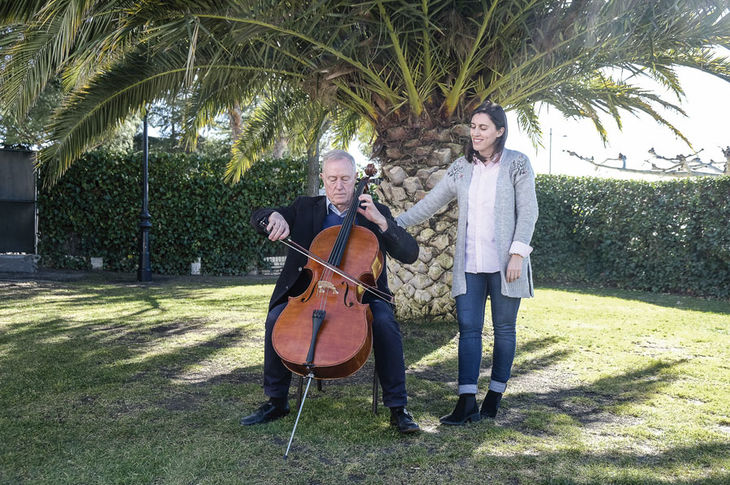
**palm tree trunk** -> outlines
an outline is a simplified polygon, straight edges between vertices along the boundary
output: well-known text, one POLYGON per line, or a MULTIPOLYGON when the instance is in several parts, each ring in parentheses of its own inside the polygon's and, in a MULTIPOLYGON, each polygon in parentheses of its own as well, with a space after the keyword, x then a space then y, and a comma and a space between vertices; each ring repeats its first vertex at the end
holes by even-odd
MULTIPOLYGON (((388 259, 389 286, 398 300, 397 313, 400 318, 434 318, 454 316, 455 304, 450 292, 451 288, 453 259, 455 249, 458 208, 453 200, 429 220, 419 225, 409 227, 408 231, 417 239, 420 249, 418 260, 412 264, 402 264, 392 258, 388 259)), ((449 127, 414 130, 398 127, 387 130, 380 138, 382 148, 378 155, 382 165, 384 179, 378 188, 379 196, 392 210, 395 216, 405 211, 425 196, 445 173, 450 163, 463 153, 463 138, 469 134, 468 125, 454 125, 449 127)))
POLYGON ((315 196, 319 195, 319 152, 320 154, 319 145, 319 139, 307 149, 307 167, 306 190, 306 195, 311 196, 315 196))
POLYGON ((229 121, 231 132, 231 141, 234 142, 240 137, 241 132, 242 116, 242 112, 239 103, 236 102, 233 107, 229 109, 229 121))
POLYGON ((275 141, 272 152, 272 158, 281 158, 287 150, 288 146, 287 138, 285 133, 281 132, 277 136, 275 141))

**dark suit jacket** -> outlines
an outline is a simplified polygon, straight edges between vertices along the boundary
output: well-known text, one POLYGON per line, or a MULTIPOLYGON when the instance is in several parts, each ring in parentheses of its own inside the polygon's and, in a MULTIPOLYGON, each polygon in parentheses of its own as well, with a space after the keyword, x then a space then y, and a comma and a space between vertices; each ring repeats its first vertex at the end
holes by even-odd
MULTIPOLYGON (((290 238, 305 248, 309 248, 313 239, 319 232, 326 216, 326 196, 308 197, 297 197, 291 205, 283 207, 258 209, 251 215, 251 225, 261 234, 266 235, 265 226, 260 226, 259 221, 267 221, 269 215, 275 211, 281 214, 290 226, 290 238)), ((382 233, 379 227, 359 214, 356 217, 356 224, 369 229, 375 234, 384 257, 388 254, 404 263, 412 263, 418 258, 419 249, 416 240, 395 222, 388 208, 376 202, 376 207, 387 220, 388 230, 382 233)), ((303 269, 307 263, 307 257, 289 248, 283 269, 278 279, 270 301, 269 310, 281 302, 286 302, 288 297, 297 295, 304 291, 309 283, 307 273, 303 269)), ((387 283, 387 273, 384 260, 384 266, 377 283, 378 288, 386 292, 390 293, 387 283)))

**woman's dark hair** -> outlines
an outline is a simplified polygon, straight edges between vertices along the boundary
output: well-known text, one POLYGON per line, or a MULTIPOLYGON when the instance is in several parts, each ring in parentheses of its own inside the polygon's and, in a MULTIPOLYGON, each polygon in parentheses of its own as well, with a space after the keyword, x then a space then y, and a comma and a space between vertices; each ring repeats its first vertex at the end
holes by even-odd
MULTIPOLYGON (((494 154, 501 153, 504 149, 505 144, 508 134, 508 130, 506 114, 501 106, 489 100, 485 100, 470 114, 469 123, 475 114, 482 113, 487 114, 495 125, 497 129, 504 128, 504 132, 495 142, 495 147, 494 154)), ((482 156, 474 150, 471 137, 469 137, 465 150, 465 158, 471 163, 474 157, 484 161, 482 156)))

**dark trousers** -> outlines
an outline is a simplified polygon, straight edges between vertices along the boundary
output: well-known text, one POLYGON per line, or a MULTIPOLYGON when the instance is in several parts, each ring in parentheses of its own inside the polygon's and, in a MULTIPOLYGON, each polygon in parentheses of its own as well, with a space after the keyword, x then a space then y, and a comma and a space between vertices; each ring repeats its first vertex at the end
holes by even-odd
MULTIPOLYGON (((405 380, 405 366, 404 362, 401 332, 390 304, 379 300, 374 300, 369 302, 373 318, 373 344, 376 367, 383 392, 383 402, 386 407, 405 406, 407 399, 405 380)), ((268 397, 281 398, 288 396, 292 373, 283 364, 274 350, 272 343, 272 333, 274 324, 287 304, 283 303, 274 307, 269 313, 266 320, 264 370, 264 392, 268 397)))

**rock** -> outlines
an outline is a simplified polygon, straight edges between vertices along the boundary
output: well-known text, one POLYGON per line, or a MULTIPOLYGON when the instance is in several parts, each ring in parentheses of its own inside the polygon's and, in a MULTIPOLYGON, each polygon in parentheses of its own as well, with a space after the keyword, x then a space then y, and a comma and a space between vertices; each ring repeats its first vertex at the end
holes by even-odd
POLYGON ((419 290, 416 290, 413 296, 413 300, 417 303, 423 305, 428 303, 433 299, 431 294, 427 291, 422 290, 418 289, 419 290))
POLYGON ((416 175, 420 180, 422 184, 426 183, 428 179, 435 169, 431 168, 431 169, 420 168, 416 173, 416 175))
POLYGON ((391 201, 396 202, 400 202, 406 199, 406 194, 405 190, 401 187, 392 187, 392 196, 391 201))
POLYGON ((424 228, 416 237, 417 241, 421 243, 427 243, 435 233, 434 232, 431 228, 424 228))
POLYGON ((440 148, 432 152, 427 163, 430 166, 443 166, 447 165, 451 162, 452 158, 452 154, 450 148, 440 148))
POLYGON ((436 139, 441 142, 450 142, 452 138, 451 132, 452 131, 448 129, 444 129, 439 131, 437 136, 436 139))
POLYGON ((418 190, 422 190, 423 188, 419 178, 414 176, 415 177, 410 177, 406 178, 403 182, 403 187, 408 195, 414 195, 418 190))
POLYGON ((392 184, 397 186, 401 185, 408 175, 406 171, 402 167, 398 166, 394 166, 386 171, 388 178, 392 184))
POLYGON ((432 281, 437 281, 445 271, 440 265, 436 264, 429 266, 427 273, 429 277, 430 277, 432 281))
POLYGON ((450 219, 445 220, 441 220, 436 223, 435 227, 435 231, 439 233, 442 233, 447 231, 453 227, 455 222, 454 220, 449 218, 450 219))
POLYGON ((388 274, 389 278, 389 285, 388 285, 390 289, 394 294, 403 286, 403 282, 395 275, 391 273, 388 274))
POLYGON ((411 271, 417 274, 425 274, 428 272, 429 268, 423 261, 417 260, 417 261, 413 263, 410 267, 411 271))
POLYGON ((397 275, 401 280, 401 281, 406 282, 410 281, 413 277, 413 273, 409 271, 406 268, 402 267, 398 270, 397 275))
POLYGON ((450 287, 451 287, 453 282, 453 274, 452 272, 448 272, 444 274, 443 283, 450 287))
POLYGON ((431 312, 433 316, 449 318, 455 320, 456 318, 454 301, 447 292, 447 295, 442 296, 438 298, 434 298, 431 304, 431 312))
POLYGON ((458 220, 458 204, 453 203, 450 207, 446 216, 454 220, 458 220))
POLYGON ((433 257, 433 250, 431 247, 427 246, 421 246, 420 249, 419 256, 419 260, 426 264, 430 262, 433 257))
POLYGON ((442 169, 434 172, 428 177, 425 187, 427 190, 431 190, 441 179, 446 173, 446 169, 442 169))
POLYGON ((435 283, 428 290, 432 297, 437 298, 442 297, 450 293, 450 288, 446 285, 442 283, 435 283))
POLYGON ((440 234, 431 240, 430 245, 434 247, 440 251, 443 251, 450 244, 449 237, 445 234, 440 234))
POLYGON ((436 257, 435 261, 439 266, 445 270, 451 269, 453 265, 453 257, 446 253, 442 253, 436 257))
POLYGON ((376 190, 382 193, 384 197, 382 197, 386 200, 392 200, 392 187, 390 183, 386 181, 381 181, 376 190))
POLYGON ((432 284, 432 280, 425 274, 416 274, 412 279, 408 281, 408 284, 412 286, 416 289, 421 290, 427 288, 432 284))

